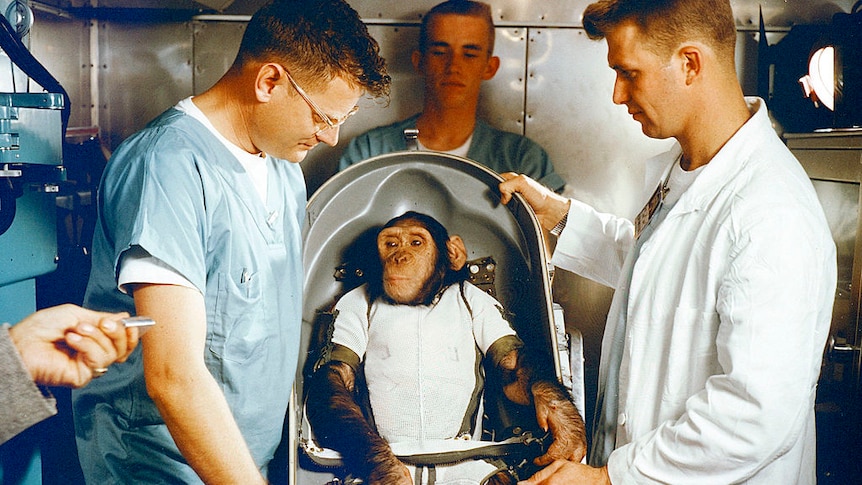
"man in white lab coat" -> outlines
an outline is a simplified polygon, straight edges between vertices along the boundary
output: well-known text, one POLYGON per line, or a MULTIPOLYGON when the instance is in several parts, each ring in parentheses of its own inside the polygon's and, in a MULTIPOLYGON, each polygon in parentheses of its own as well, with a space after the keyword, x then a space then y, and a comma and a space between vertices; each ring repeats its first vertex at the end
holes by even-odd
POLYGON ((617 73, 612 101, 625 106, 648 137, 677 139, 674 148, 648 162, 644 211, 633 221, 598 212, 579 201, 562 198, 523 175, 508 174, 500 187, 504 203, 516 192, 525 195, 545 228, 558 235, 554 264, 616 288, 604 333, 590 466, 560 460, 539 473, 527 483, 692 483, 811 484, 816 483, 814 401, 822 353, 829 329, 836 281, 835 247, 823 212, 807 175, 773 130, 763 100, 744 97, 734 69, 735 27, 729 0, 603 0, 586 7, 583 23, 591 39, 607 39, 609 64, 617 73))

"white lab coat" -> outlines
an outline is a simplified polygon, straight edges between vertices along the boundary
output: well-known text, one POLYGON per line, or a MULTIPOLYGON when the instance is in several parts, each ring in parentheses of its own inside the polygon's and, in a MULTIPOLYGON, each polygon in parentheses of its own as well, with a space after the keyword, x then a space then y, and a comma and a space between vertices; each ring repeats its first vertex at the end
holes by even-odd
MULTIPOLYGON (((628 301, 613 298, 604 339, 600 379, 608 373, 607 353, 615 320, 624 304, 628 315, 619 380, 619 411, 615 446, 607 461, 611 483, 815 484, 814 400, 823 349, 829 329, 836 282, 835 247, 821 207, 807 175, 773 131, 762 99, 747 99, 754 114, 709 163, 643 245, 634 265, 628 301)), ((558 241, 553 259, 555 265, 616 288, 625 260, 634 243, 632 223, 573 200, 566 227, 558 241)), ((650 161, 649 173, 659 173, 679 156, 679 147, 650 161)), ((644 189, 644 201, 657 185, 654 177, 644 189)))

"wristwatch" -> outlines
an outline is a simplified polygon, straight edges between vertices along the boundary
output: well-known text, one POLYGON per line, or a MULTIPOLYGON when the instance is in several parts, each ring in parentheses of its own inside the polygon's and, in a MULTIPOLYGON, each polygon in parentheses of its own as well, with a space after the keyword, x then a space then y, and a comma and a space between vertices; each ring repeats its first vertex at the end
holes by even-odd
POLYGON ((566 213, 562 219, 550 230, 550 234, 554 235, 555 237, 559 237, 559 236, 565 227, 567 222, 568 213, 566 213))

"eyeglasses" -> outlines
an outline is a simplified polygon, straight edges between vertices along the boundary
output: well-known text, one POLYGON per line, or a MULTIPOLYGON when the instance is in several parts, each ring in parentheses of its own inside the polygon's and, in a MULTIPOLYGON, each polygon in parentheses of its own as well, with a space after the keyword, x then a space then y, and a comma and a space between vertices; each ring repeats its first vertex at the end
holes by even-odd
POLYGON ((296 82, 292 77, 287 69, 285 67, 284 70, 287 78, 291 84, 316 115, 321 119, 326 126, 315 132, 314 135, 317 135, 324 131, 336 128, 343 124, 353 115, 358 111, 359 107, 358 105, 354 106, 349 112, 339 119, 331 117, 325 113, 323 111, 305 92, 296 82))

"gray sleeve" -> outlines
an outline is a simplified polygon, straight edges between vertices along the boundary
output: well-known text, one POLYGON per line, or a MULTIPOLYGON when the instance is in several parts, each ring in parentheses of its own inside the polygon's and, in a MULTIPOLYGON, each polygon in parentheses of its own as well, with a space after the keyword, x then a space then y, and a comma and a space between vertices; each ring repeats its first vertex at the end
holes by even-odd
POLYGON ((57 413, 56 403, 53 397, 44 394, 33 381, 8 333, 9 325, 4 323, 0 328, 0 384, 0 430, 0 444, 4 443, 27 428, 57 413))

